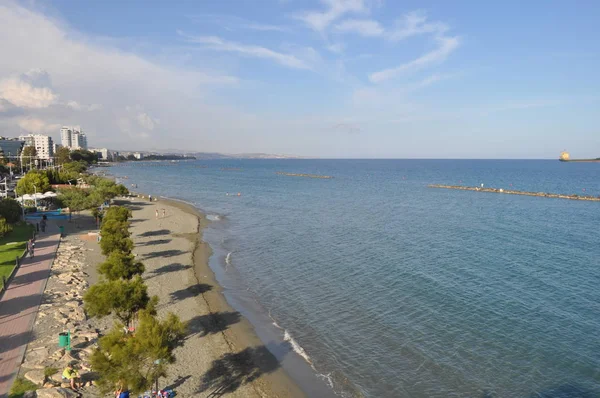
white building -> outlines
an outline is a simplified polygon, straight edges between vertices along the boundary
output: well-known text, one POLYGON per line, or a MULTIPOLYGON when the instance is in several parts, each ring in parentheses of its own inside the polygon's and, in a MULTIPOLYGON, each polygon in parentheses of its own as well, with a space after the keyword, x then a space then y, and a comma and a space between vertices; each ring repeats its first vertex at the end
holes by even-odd
POLYGON ((37 157, 40 159, 44 159, 49 160, 53 158, 54 154, 54 146, 52 138, 48 136, 40 134, 31 134, 27 135, 23 135, 19 136, 19 140, 25 141, 25 147, 31 146, 36 148, 37 157))
POLYGON ((61 139, 62 145, 72 150, 82 149, 87 150, 88 149, 87 138, 79 126, 65 126, 61 128, 61 139))
POLYGON ((90 149, 90 151, 97 153, 99 157, 99 160, 104 161, 112 161, 113 159, 113 153, 109 150, 106 148, 98 148, 94 149, 90 149))
POLYGON ((142 157, 144 157, 142 153, 136 152, 137 153, 133 153, 133 155, 136 159, 140 160, 144 158, 142 157))

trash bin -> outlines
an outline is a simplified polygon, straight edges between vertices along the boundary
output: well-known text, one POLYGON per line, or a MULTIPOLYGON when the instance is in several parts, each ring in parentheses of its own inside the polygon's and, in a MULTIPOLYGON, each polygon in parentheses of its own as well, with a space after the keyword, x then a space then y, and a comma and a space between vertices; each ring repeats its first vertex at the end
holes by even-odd
POLYGON ((59 226, 60 234, 62 237, 64 234, 64 226, 59 226))
POLYGON ((59 334, 59 339, 58 344, 60 348, 68 348, 70 343, 70 336, 68 332, 62 332, 60 333, 59 334))

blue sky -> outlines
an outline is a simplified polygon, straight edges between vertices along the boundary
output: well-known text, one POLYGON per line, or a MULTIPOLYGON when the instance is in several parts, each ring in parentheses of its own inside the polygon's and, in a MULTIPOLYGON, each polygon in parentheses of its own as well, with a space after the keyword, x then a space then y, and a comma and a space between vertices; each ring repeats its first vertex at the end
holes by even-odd
POLYGON ((117 149, 176 149, 235 153, 262 152, 324 157, 411 158, 554 158, 565 148, 576 157, 600 156, 599 95, 600 46, 599 41, 600 2, 531 1, 527 2, 346 0, 166 1, 88 2, 59 0, 55 1, 0 2, 0 38, 0 54, 11 54, 0 65, 0 134, 9 135, 23 131, 44 132, 57 137, 62 124, 80 125, 88 132, 91 144, 117 149))

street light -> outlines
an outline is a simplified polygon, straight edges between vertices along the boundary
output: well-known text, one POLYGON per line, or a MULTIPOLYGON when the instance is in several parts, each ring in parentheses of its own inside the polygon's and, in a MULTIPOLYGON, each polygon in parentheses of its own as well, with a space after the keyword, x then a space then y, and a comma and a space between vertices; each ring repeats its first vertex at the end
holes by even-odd
POLYGON ((32 184, 34 188, 34 202, 36 210, 37 213, 37 190, 35 184, 32 184))

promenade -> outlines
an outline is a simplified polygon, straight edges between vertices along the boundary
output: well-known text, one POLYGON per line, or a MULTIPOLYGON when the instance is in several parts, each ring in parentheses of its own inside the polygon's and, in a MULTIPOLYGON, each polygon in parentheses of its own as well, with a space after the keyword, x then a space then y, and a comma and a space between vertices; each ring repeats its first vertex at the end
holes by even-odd
POLYGON ((12 383, 20 366, 28 343, 33 340, 32 330, 49 274, 60 240, 59 234, 40 236, 36 241, 34 258, 25 258, 0 301, 0 398, 6 398, 12 383))

